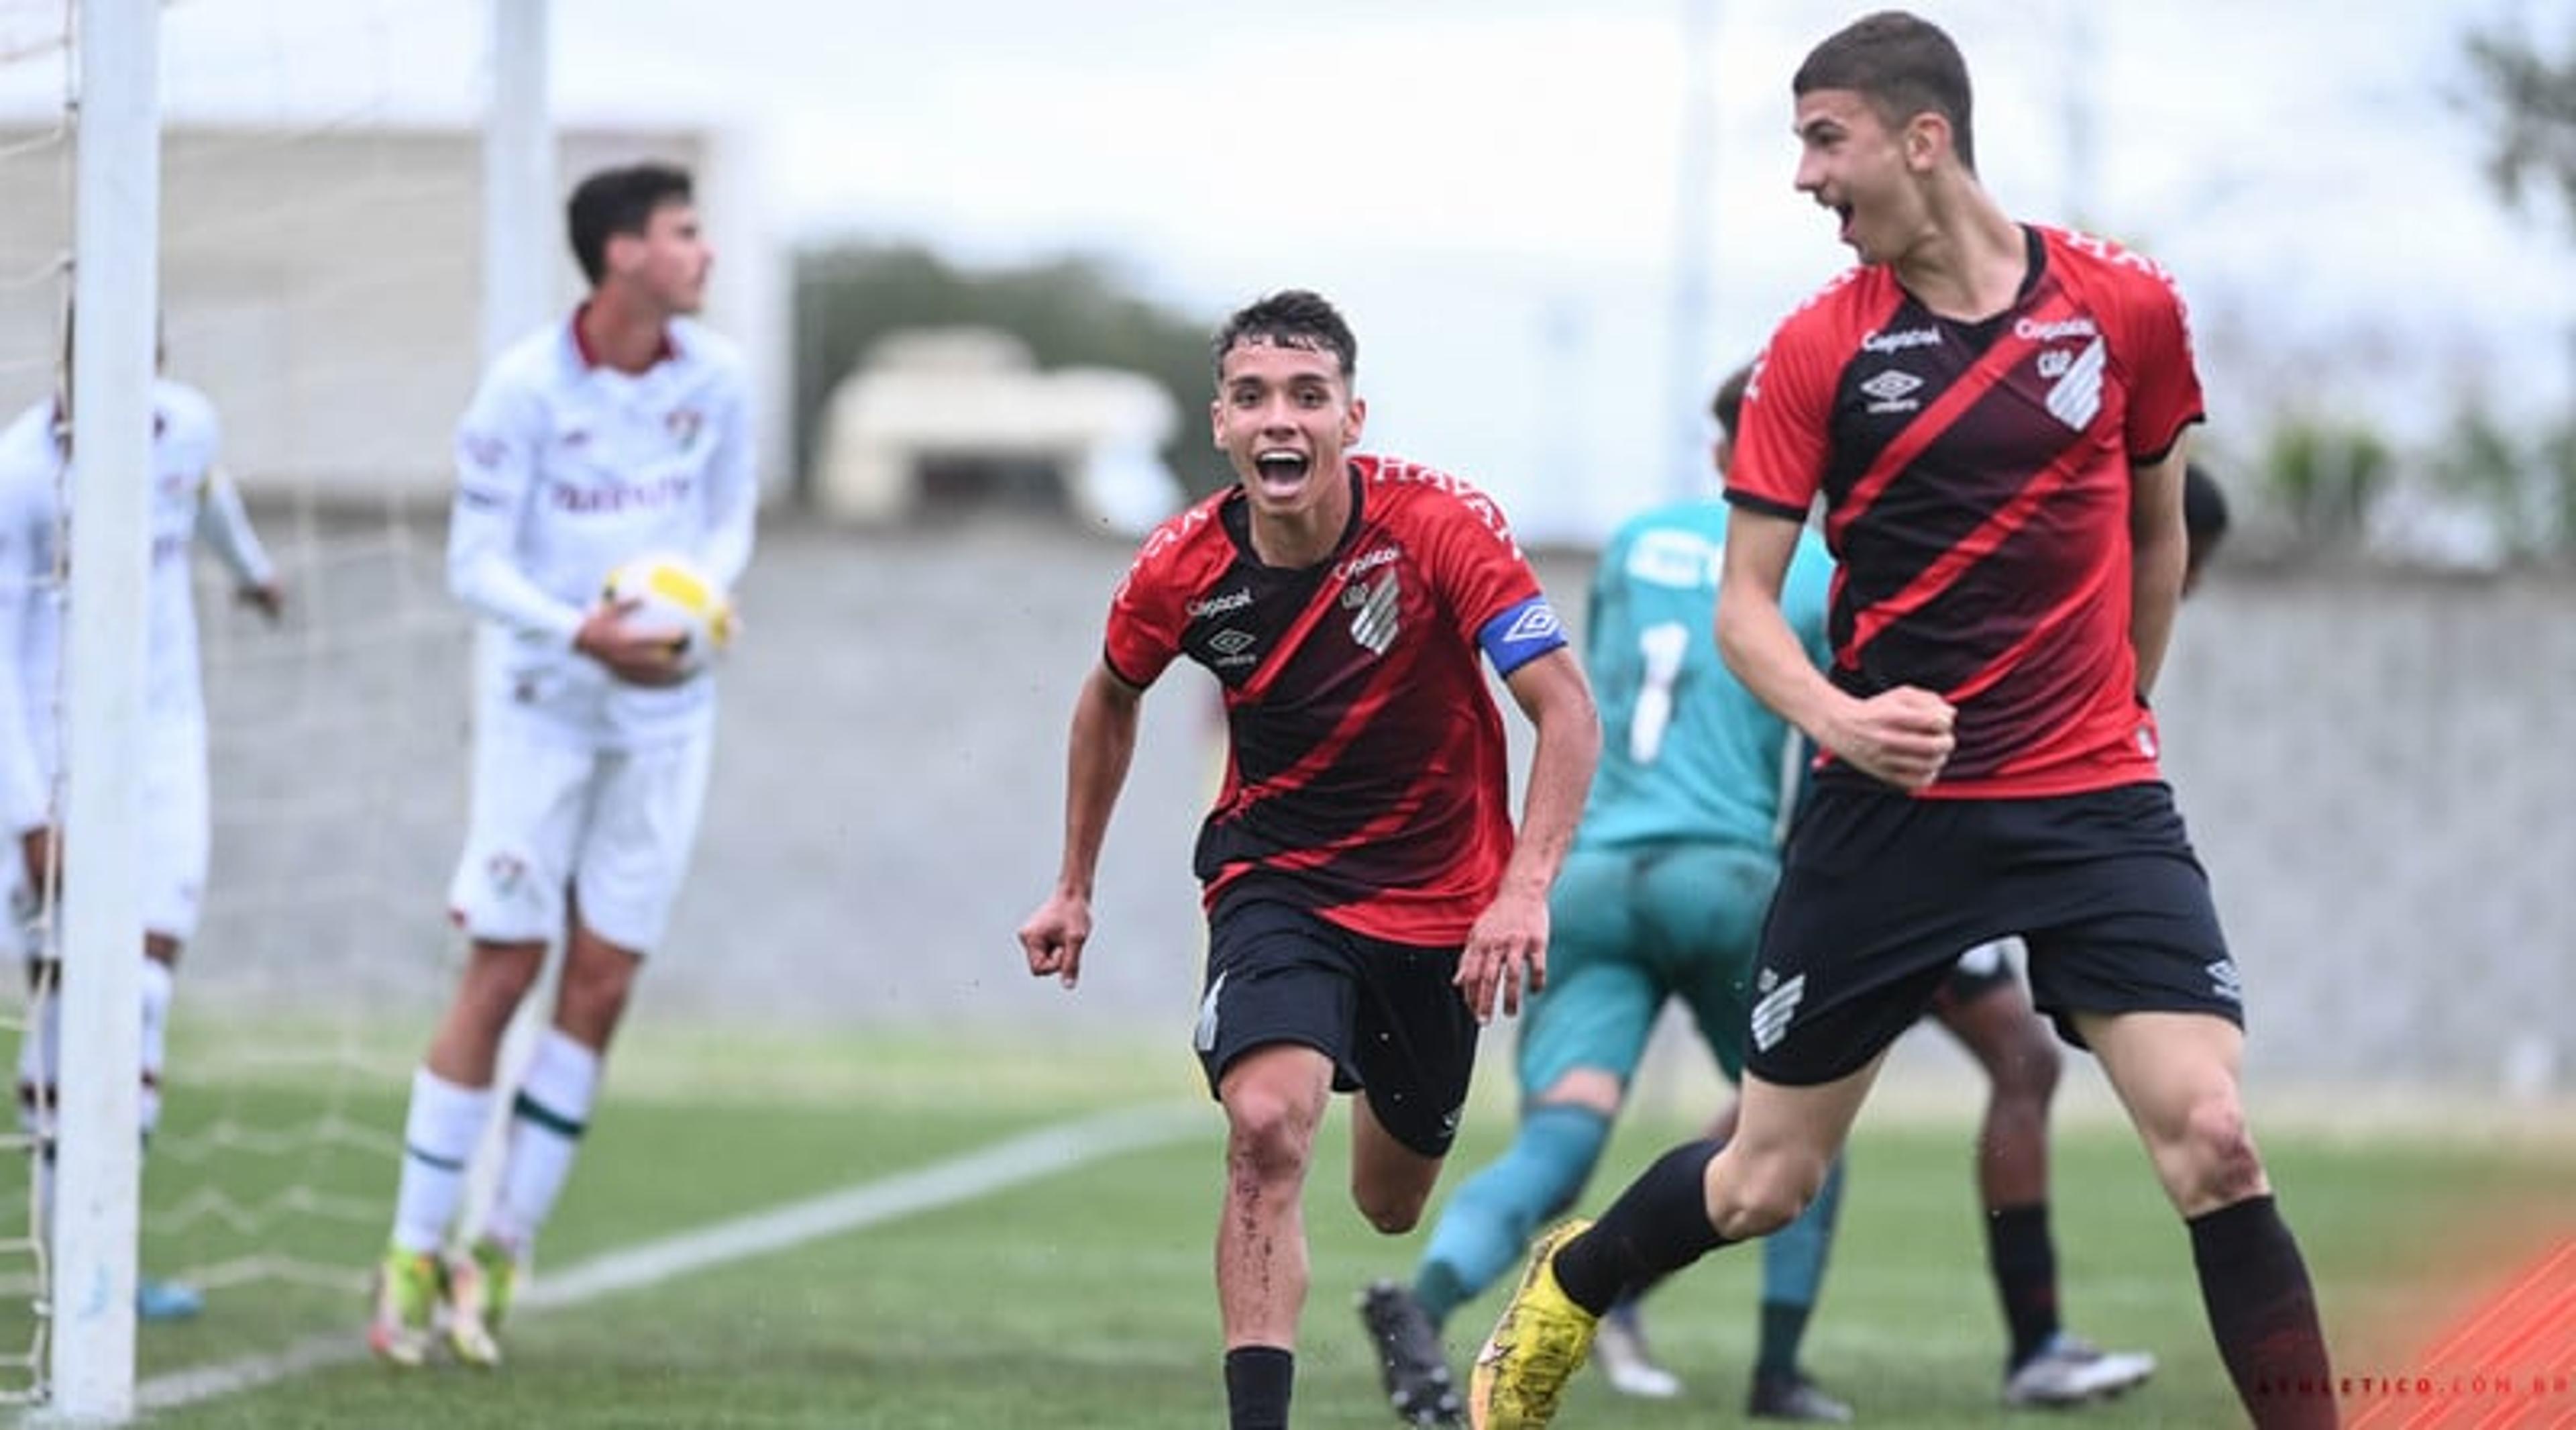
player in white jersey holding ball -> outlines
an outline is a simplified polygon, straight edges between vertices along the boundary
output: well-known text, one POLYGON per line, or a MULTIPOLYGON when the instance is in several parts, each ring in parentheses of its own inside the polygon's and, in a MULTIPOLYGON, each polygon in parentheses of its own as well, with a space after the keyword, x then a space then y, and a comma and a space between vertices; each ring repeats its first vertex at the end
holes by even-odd
MULTIPOLYGON (((138 850, 144 936, 141 979, 140 1133, 148 1140, 159 1119, 168 1022, 176 964, 197 926, 210 848, 206 721, 189 557, 200 537, 217 549, 247 599, 274 620, 281 610, 280 587, 232 485, 215 465, 221 438, 215 408, 198 390, 157 378, 152 391, 153 425, 142 764, 142 839, 138 850)), ((66 618, 64 561, 68 548, 68 498, 73 486, 67 351, 65 394, 31 406, 0 433, 0 808, 17 857, 0 856, 0 886, 8 890, 11 916, 0 927, 22 944, 39 1013, 21 1042, 18 1087, 22 1125, 39 1141, 39 1200, 49 1200, 60 1049, 59 963, 41 935, 24 925, 47 916, 63 870, 78 864, 57 850, 62 743, 58 723, 66 618)), ((144 1321, 182 1319, 201 1309, 201 1296, 186 1284, 145 1277, 138 1282, 137 1312, 144 1321)))
POLYGON ((749 561, 757 500, 746 378, 736 349, 695 323, 711 259, 685 170, 647 163, 591 174, 568 203, 570 242, 592 289, 575 313, 525 339, 494 361, 460 426, 447 566, 452 590, 480 616, 471 826, 450 894, 452 916, 472 940, 466 967, 412 1085, 400 1187, 368 1340, 379 1357, 408 1366, 425 1360, 442 1298, 449 1349, 468 1363, 497 1363, 494 1334, 529 1246, 564 1185, 638 967, 662 939, 699 824, 714 732, 715 684, 676 627, 600 595, 612 570, 648 552, 683 557, 719 592, 730 589, 749 561), (488 1224, 447 1255, 472 1153, 493 1110, 500 1041, 558 936, 565 950, 554 1014, 513 1096, 504 1162, 488 1224))

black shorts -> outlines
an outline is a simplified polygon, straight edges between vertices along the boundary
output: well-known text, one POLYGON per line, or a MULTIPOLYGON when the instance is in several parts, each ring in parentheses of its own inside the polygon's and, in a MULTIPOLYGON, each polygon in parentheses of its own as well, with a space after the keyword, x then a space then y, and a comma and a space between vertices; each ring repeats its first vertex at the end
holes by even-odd
POLYGON ((1791 832, 1756 971, 1748 1070, 1773 1083, 1812 1086, 1864 1067, 1921 1015, 1964 949, 2018 931, 2026 941, 2033 1000, 2067 1041, 2081 1047, 2072 1014, 2142 1011, 2203 1012, 2242 1022, 2241 993, 2202 870, 2167 785, 2151 782, 2058 797, 1984 800, 1916 799, 1891 790, 1828 783, 1813 790, 1791 832))
POLYGON ((1460 950, 1400 944, 1355 934, 1302 909, 1274 902, 1252 901, 1218 908, 1211 920, 1207 969, 1193 1042, 1213 1094, 1232 1062, 1257 1048, 1284 1043, 1310 1046, 1332 1059, 1336 1092, 1364 1091, 1378 1120, 1405 1146, 1427 1157, 1444 1157, 1453 1142, 1472 1073, 1479 1028, 1454 980, 1460 950))

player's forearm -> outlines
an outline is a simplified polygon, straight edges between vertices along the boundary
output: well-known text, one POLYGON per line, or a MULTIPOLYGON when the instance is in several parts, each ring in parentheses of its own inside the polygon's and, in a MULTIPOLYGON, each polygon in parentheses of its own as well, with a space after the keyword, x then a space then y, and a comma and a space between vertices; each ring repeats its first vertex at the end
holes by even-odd
POLYGON ((1598 714, 1587 688, 1577 683, 1572 697, 1560 699, 1543 710, 1538 720, 1519 833, 1503 876, 1503 888, 1544 897, 1558 875, 1578 825, 1598 760, 1602 738, 1598 714))
POLYGON ((710 575, 726 590, 736 588, 750 561, 755 542, 757 520, 758 492, 756 482, 747 471, 735 480, 735 488, 713 522, 700 557, 710 575))
POLYGON ((2159 523, 2133 533, 2130 637, 2136 664, 2137 692, 2142 699, 2151 695, 2165 657, 2178 611, 2188 556, 2188 534, 2181 522, 2159 523))
POLYGON ((1113 688, 1105 671, 1094 670, 1077 701, 1069 741, 1063 856, 1058 878, 1058 891, 1090 898, 1109 820, 1131 765, 1139 726, 1139 701, 1135 693, 1113 688))
POLYGON ((1853 699, 1837 688, 1816 667, 1779 606, 1777 597, 1753 587, 1730 583, 1721 591, 1716 620, 1716 640, 1725 664, 1756 698, 1816 743, 1830 750, 1838 748, 1833 733, 1853 699))
MULTIPOLYGON (((0 669, 0 821, 12 835, 50 824, 52 817, 52 789, 36 752, 23 682, 17 669, 0 669)), ((33 577, 1 577, 13 584, 0 592, 0 650, 15 652, 24 649, 28 606, 34 587, 33 577)))
POLYGON ((199 509, 198 534, 209 544, 241 585, 262 586, 274 579, 274 568, 250 521, 239 490, 226 473, 218 469, 209 474, 204 499, 199 509))

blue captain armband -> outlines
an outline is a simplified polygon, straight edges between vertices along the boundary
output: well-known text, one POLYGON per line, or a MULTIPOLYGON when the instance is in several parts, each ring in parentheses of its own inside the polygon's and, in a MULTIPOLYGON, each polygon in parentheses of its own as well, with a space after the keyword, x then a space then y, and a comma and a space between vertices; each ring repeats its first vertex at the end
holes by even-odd
POLYGON ((1519 601, 1488 620, 1479 632, 1478 641, 1497 674, 1507 676, 1527 662, 1568 645, 1563 625, 1543 592, 1519 601))

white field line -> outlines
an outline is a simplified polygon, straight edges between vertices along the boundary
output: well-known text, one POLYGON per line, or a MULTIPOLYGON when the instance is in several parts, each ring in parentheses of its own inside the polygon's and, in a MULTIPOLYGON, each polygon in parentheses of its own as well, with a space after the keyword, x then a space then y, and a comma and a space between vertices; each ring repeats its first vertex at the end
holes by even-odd
MULTIPOLYGON (((607 1253, 531 1280, 513 1309, 534 1313, 558 1309, 919 1213, 943 1208, 1113 1156, 1172 1142, 1206 1126, 1203 1106, 1166 1104, 1118 1111, 1015 1137, 929 1166, 607 1253)), ((285 1350, 156 1376, 137 1385, 137 1408, 156 1412, 209 1400, 364 1356, 365 1349, 356 1306, 347 1332, 309 1338, 285 1350)))

